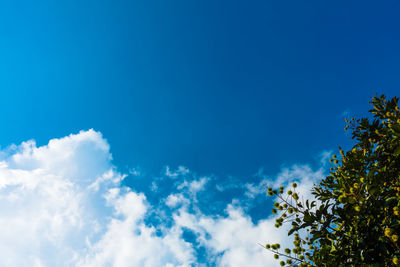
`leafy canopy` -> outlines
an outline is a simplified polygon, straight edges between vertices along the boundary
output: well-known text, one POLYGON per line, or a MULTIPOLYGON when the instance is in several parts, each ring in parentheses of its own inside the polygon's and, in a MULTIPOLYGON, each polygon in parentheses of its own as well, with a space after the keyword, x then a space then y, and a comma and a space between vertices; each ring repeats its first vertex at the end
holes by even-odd
POLYGON ((339 147, 340 157, 333 155, 330 160, 333 164, 330 175, 312 188, 313 200, 301 201, 296 189, 296 182, 285 194, 283 186, 275 190, 268 188, 268 195, 277 197, 272 212, 279 214, 275 227, 280 227, 287 222, 292 226, 287 235, 294 235, 293 248, 280 249, 280 244, 266 244, 266 248, 274 253, 275 259, 285 259, 280 262, 281 266, 387 266, 400 265, 400 195, 400 114, 397 96, 388 101, 384 95, 372 99, 371 118, 367 118, 346 120, 347 124, 344 130, 351 130, 355 144, 350 151, 345 152, 339 147))

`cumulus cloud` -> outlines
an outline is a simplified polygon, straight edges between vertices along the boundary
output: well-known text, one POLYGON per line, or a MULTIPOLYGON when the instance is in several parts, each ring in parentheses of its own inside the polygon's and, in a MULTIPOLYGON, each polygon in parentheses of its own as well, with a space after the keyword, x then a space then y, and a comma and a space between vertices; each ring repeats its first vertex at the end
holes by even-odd
POLYGON ((0 197, 2 201, 0 223, 0 266, 142 266, 187 265, 193 262, 191 248, 183 239, 179 239, 179 233, 170 233, 161 237, 155 236, 155 229, 144 224, 143 219, 149 207, 145 195, 121 188, 120 183, 125 176, 117 172, 111 163, 111 156, 108 143, 99 132, 90 130, 58 139, 51 139, 47 146, 37 147, 34 141, 25 142, 18 146, 14 146, 5 153, 0 164, 0 197))
POLYGON ((79 255, 79 251, 85 249, 86 238, 91 238, 100 230, 97 226, 102 223, 96 218, 103 218, 105 210, 101 209, 102 203, 94 201, 102 199, 90 193, 89 185, 107 172, 113 177, 113 182, 121 180, 121 175, 114 173, 110 163, 111 157, 107 143, 100 134, 93 131, 88 131, 75 135, 71 135, 62 139, 52 139, 47 146, 37 147, 34 141, 29 141, 14 147, 14 152, 4 157, 0 165, 0 197, 2 201, 0 223, 1 230, 0 235, 0 260, 2 266, 32 266, 33 262, 36 266, 70 266, 79 255))
POLYGON ((174 220, 177 226, 184 227, 190 229, 196 233, 199 244, 207 249, 209 254, 208 257, 218 266, 276 266, 277 262, 273 259, 272 255, 266 252, 264 248, 260 247, 258 244, 264 244, 267 239, 274 239, 275 242, 281 242, 286 240, 285 235, 279 234, 273 230, 275 224, 273 219, 264 220, 254 224, 249 216, 245 214, 241 208, 229 204, 226 210, 228 216, 218 216, 216 217, 193 214, 184 209, 180 210, 178 213, 174 214, 174 220))
POLYGON ((130 266, 189 266, 194 260, 191 246, 180 237, 181 231, 171 231, 166 235, 162 237, 155 236, 155 228, 146 226, 143 221, 145 214, 149 208, 144 195, 129 191, 121 195, 117 189, 113 189, 106 197, 109 204, 115 207, 115 211, 114 216, 107 226, 107 230, 98 242, 92 246, 88 254, 76 265, 81 266, 113 266, 117 267, 130 266))
MULTIPOLYGON (((138 266, 199 266, 203 265, 232 266, 274 266, 278 263, 257 243, 274 242, 288 243, 284 229, 281 233, 274 228, 275 217, 269 216, 255 223, 243 207, 241 199, 235 198, 226 202, 224 210, 217 214, 204 213, 196 195, 211 189, 210 177, 195 177, 185 166, 173 171, 167 167, 164 174, 166 179, 172 179, 176 181, 167 196, 160 197, 161 201, 151 202, 146 195, 150 192, 136 192, 120 184, 127 176, 119 173, 113 165, 109 145, 99 132, 89 130, 57 139, 51 139, 47 145, 38 147, 34 141, 27 141, 17 146, 13 145, 0 153, 0 230, 0 266, 113 266, 117 267, 138 266), (184 235, 189 230, 194 237, 189 239, 184 235), (156 215, 160 222, 154 223, 151 217, 156 215)), ((294 166, 284 170, 274 179, 262 178, 259 184, 247 184, 242 185, 248 198, 264 193, 266 184, 289 183, 293 178, 299 182, 299 189, 306 193, 314 181, 322 176, 322 170, 313 171, 309 166, 294 166)), ((218 191, 215 185, 213 190, 218 191)))

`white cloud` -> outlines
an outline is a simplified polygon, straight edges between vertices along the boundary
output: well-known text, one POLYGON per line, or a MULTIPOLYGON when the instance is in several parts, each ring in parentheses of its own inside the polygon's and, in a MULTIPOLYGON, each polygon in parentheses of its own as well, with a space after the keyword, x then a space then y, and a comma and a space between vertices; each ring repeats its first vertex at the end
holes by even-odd
POLYGON ((0 222, 0 266, 158 266, 162 266, 169 263, 175 266, 187 265, 193 262, 192 249, 180 236, 180 232, 172 232, 161 237, 156 237, 154 228, 146 226, 143 222, 144 216, 150 207, 146 202, 145 196, 120 187, 120 182, 125 176, 116 172, 111 163, 111 156, 107 142, 97 131, 89 130, 63 138, 51 140, 47 146, 37 147, 34 141, 25 142, 18 146, 11 147, 11 154, 3 153, 3 160, 0 164, 0 198, 2 202, 0 222))
POLYGON ((175 215, 174 219, 177 225, 191 229, 198 234, 198 240, 201 245, 205 246, 210 254, 209 257, 216 259, 217 266, 276 266, 277 264, 272 255, 263 248, 258 245, 258 243, 263 244, 270 239, 272 239, 277 242, 283 242, 285 237, 273 230, 274 223, 272 218, 267 220, 261 221, 257 224, 253 224, 249 216, 245 215, 240 208, 229 205, 227 208, 228 217, 218 217, 204 216, 193 214, 184 209, 175 215))
MULTIPOLYGON (((279 261, 273 259, 273 255, 257 244, 275 243, 279 243, 284 247, 291 247, 291 239, 287 235, 290 225, 286 224, 278 230, 275 227, 275 222, 276 216, 271 216, 254 224, 248 215, 244 213, 243 209, 240 205, 241 200, 234 200, 226 209, 227 216, 220 216, 214 217, 201 214, 194 214, 190 212, 184 207, 174 214, 174 220, 177 225, 191 229, 198 234, 198 241, 210 251, 210 257, 214 256, 218 266, 228 266, 232 267, 239 266, 279 266, 279 261)), ((296 181, 298 185, 296 190, 302 196, 306 198, 311 198, 310 189, 315 181, 323 177, 323 170, 321 169, 314 171, 307 165, 295 165, 290 168, 284 168, 278 176, 273 180, 268 180, 263 179, 258 185, 246 184, 245 187, 250 191, 249 196, 253 198, 255 194, 265 193, 266 189, 265 185, 268 184, 275 187, 282 185, 286 186, 296 181)), ((270 212, 266 210, 266 215, 270 212)))
POLYGON ((63 138, 51 140, 47 146, 37 148, 34 141, 25 142, 15 148, 15 152, 2 160, 0 170, 1 184, 0 197, 2 201, 0 223, 0 266, 30 266, 34 263, 39 266, 71 266, 81 250, 85 249, 85 239, 90 238, 96 234, 95 225, 102 223, 96 218, 103 218, 105 210, 101 210, 102 202, 95 202, 102 199, 90 193, 87 187, 93 181, 108 171, 114 180, 120 180, 120 176, 112 173, 108 143, 98 133, 91 130, 63 138))
POLYGON ((188 199, 184 197, 181 193, 177 193, 179 194, 171 194, 166 198, 165 203, 168 207, 173 208, 180 204, 187 204, 189 203, 188 199))
MULTIPOLYGON (((311 198, 311 194, 310 190, 315 182, 319 180, 324 177, 324 161, 321 160, 321 167, 315 171, 308 165, 298 165, 296 164, 290 167, 286 167, 282 169, 280 173, 274 179, 264 174, 261 168, 257 175, 262 179, 258 184, 250 183, 245 184, 246 191, 246 195, 253 198, 257 195, 266 193, 269 186, 276 189, 283 185, 286 188, 292 184, 293 182, 297 182, 299 185, 296 190, 302 195, 306 198, 311 198)), ((321 156, 323 158, 327 157, 324 152, 321 156)))
POLYGON ((102 236, 101 240, 92 246, 88 254, 85 258, 78 263, 78 266, 113 266, 117 267, 134 266, 166 266, 169 264, 173 266, 187 266, 194 262, 193 253, 190 244, 185 242, 180 236, 182 232, 176 231, 171 231, 163 237, 156 237, 154 228, 145 226, 143 220, 146 213, 149 208, 144 195, 129 191, 122 195, 114 191, 107 198, 109 204, 115 207, 115 215, 108 224, 106 233, 102 236))
MULTIPOLYGON (((166 167, 165 177, 177 179, 182 176, 183 182, 176 185, 179 192, 171 191, 158 206, 152 206, 148 201, 145 194, 120 186, 125 175, 118 173, 111 163, 112 158, 109 145, 99 132, 88 130, 62 138, 50 140, 49 145, 37 147, 34 141, 28 141, 0 152, 0 230, 0 266, 113 266, 117 267, 140 266, 198 266, 196 251, 197 246, 205 247, 207 260, 221 266, 277 266, 277 261, 256 243, 274 242, 289 243, 285 230, 277 231, 274 227, 276 217, 269 217, 256 223, 245 213, 240 200, 234 200, 226 206, 226 216, 203 214, 197 203, 196 195, 204 190, 210 178, 202 177, 198 179, 189 177, 190 171, 181 165, 175 172, 166 167), (160 217, 169 220, 169 224, 149 225, 146 221, 151 215, 158 212, 160 217), (197 243, 193 244, 185 241, 183 235, 184 229, 191 229, 196 235, 197 243), (163 205, 170 207, 171 211, 168 216, 161 212, 163 205)), ((274 181, 265 178, 258 184, 247 184, 248 196, 253 196, 264 192, 266 184, 277 185, 290 183, 293 179, 299 182, 298 190, 307 193, 313 182, 322 176, 322 170, 313 171, 309 166, 295 166, 283 170, 274 181)))
POLYGON ((168 177, 175 178, 181 175, 183 176, 189 173, 190 172, 187 168, 183 166, 179 166, 175 171, 171 171, 171 170, 169 166, 166 166, 165 171, 165 175, 168 177))
POLYGON ((177 189, 182 190, 183 188, 187 188, 189 192, 189 193, 194 194, 204 189, 205 184, 209 181, 209 178, 205 177, 203 177, 198 180, 191 181, 189 182, 185 180, 184 182, 177 187, 177 189))

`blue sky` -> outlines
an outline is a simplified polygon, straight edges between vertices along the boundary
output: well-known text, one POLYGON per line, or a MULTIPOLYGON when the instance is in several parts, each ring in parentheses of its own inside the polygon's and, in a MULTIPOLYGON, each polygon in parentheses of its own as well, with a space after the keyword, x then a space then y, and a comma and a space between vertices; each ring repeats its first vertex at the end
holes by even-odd
MULTIPOLYGON (((76 152, 77 158, 69 163, 73 169, 81 169, 81 173, 90 173, 93 180, 110 168, 120 175, 127 175, 118 187, 129 186, 132 194, 143 195, 150 206, 145 209, 144 225, 157 227, 159 237, 168 237, 163 231, 169 227, 191 229, 193 235, 189 242, 196 253, 188 250, 187 262, 170 252, 156 264, 173 257, 172 266, 205 261, 229 265, 229 248, 216 247, 202 240, 200 236, 212 233, 213 229, 202 226, 183 227, 172 216, 181 210, 175 205, 169 210, 163 203, 169 197, 179 202, 188 214, 221 220, 229 218, 229 204, 241 210, 255 232, 264 220, 269 218, 269 202, 259 191, 260 185, 277 181, 288 181, 284 173, 295 173, 300 181, 321 175, 326 167, 320 160, 339 145, 350 147, 351 139, 343 132, 344 116, 364 116, 369 108, 367 101, 375 94, 399 95, 400 43, 400 2, 393 0, 383 2, 369 1, 335 1, 330 3, 318 1, 254 1, 250 3, 238 1, 5 1, 0 2, 0 120, 3 126, 0 135, 2 154, 10 169, 32 170, 41 166, 51 166, 42 161, 52 156, 43 156, 27 167, 10 159, 26 149, 9 146, 33 139, 37 141, 30 149, 39 149, 56 137, 62 144, 70 134, 101 136, 76 152), (105 156, 112 154, 112 160, 99 159, 93 166, 76 165, 79 160, 90 162, 86 157, 95 155, 85 150, 104 141, 110 148, 103 150, 105 156), (171 219, 167 226, 160 224, 166 217, 171 219), (188 185, 195 182, 200 184, 197 190, 188 185), (174 196, 182 191, 181 198, 174 196)), ((57 171, 52 167, 45 167, 49 175, 57 171)), ((39 257, 45 266, 52 262, 39 257)), ((90 256, 80 263, 89 265, 90 256)), ((98 214, 98 221, 107 220, 98 214)), ((178 239, 189 236, 176 234, 178 239)), ((111 217, 112 210, 103 213, 111 217)), ((119 205, 109 204, 117 210, 119 205)), ((125 192, 120 197, 131 196, 125 192)))

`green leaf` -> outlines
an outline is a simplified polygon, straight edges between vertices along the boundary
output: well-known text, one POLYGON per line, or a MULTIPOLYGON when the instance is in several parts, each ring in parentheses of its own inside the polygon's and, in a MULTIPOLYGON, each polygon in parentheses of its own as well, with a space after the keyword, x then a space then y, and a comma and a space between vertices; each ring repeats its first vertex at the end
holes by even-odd
POLYGON ((400 125, 395 124, 391 124, 391 127, 395 133, 400 134, 400 125))
POLYGON ((392 202, 397 200, 397 197, 391 197, 387 199, 386 198, 385 205, 387 206, 391 204, 392 202))
POLYGON ((304 222, 308 223, 306 224, 311 224, 313 220, 310 214, 309 213, 305 213, 304 216, 303 221, 304 219, 304 222))
POLYGON ((396 211, 392 211, 392 207, 400 205, 400 196, 395 196, 398 179, 400 179, 400 115, 398 103, 398 97, 388 101, 383 95, 372 99, 375 110, 373 118, 351 119, 352 140, 356 141, 351 151, 344 151, 339 147, 343 159, 340 165, 331 168, 330 176, 327 176, 310 190, 314 198, 305 201, 302 208, 294 214, 304 216, 287 221, 292 221, 292 229, 288 229, 288 235, 299 234, 307 229, 309 240, 313 245, 309 252, 311 262, 317 266, 339 266, 350 257, 352 266, 389 266, 394 256, 400 259, 400 249, 385 233, 387 228, 395 233, 399 233, 400 221, 396 211), (341 195, 347 197, 347 201, 343 203, 338 201, 341 195), (355 205, 362 207, 359 211, 354 209, 355 205), (387 186, 382 185, 386 182, 387 186))
POLYGON ((394 156, 396 156, 400 155, 400 146, 396 148, 394 152, 394 156))
POLYGON ((288 231, 288 236, 290 236, 293 232, 297 230, 298 229, 293 228, 288 231))

